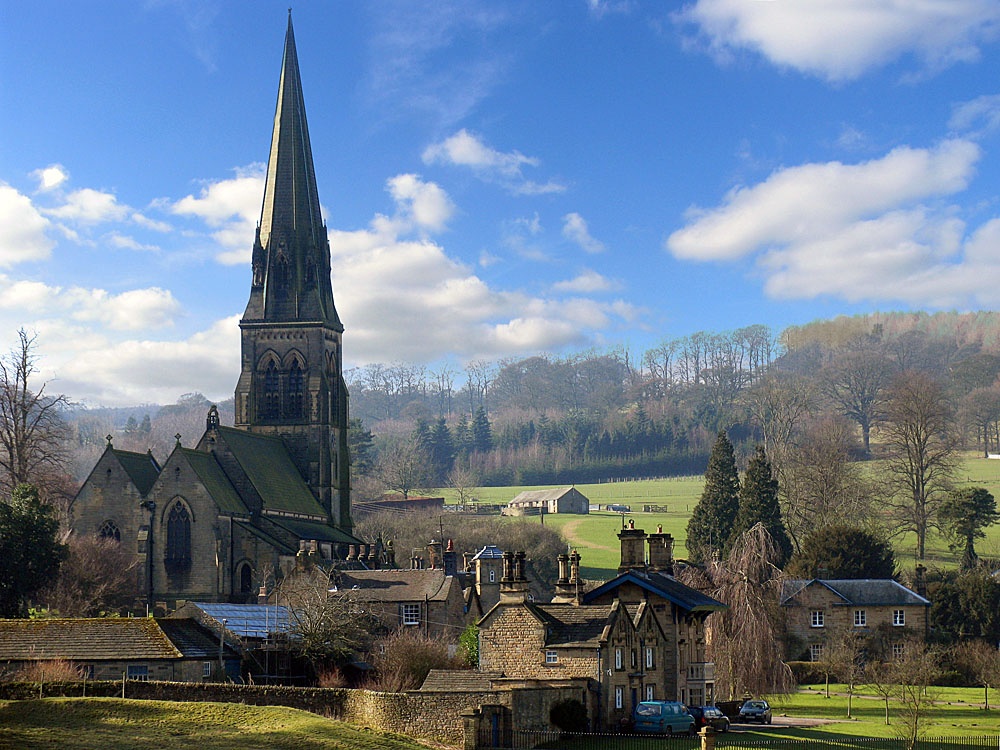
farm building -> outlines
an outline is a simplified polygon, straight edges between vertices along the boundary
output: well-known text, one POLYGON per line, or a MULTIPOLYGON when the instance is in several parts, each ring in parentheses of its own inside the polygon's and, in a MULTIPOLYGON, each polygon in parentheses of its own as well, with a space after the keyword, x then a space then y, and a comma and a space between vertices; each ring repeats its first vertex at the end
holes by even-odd
POLYGON ((509 502, 505 511, 505 515, 515 516, 560 513, 588 514, 590 503, 588 499, 574 487, 543 490, 529 491, 522 492, 509 502))

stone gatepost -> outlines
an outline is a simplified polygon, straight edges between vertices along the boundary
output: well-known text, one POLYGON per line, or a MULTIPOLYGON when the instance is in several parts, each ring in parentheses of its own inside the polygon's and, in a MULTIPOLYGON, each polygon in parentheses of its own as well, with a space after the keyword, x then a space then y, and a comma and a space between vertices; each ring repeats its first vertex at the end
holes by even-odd
POLYGON ((480 709, 470 709, 463 711, 460 715, 463 721, 464 737, 463 750, 477 750, 482 712, 480 709))
POLYGON ((716 744, 715 729, 709 726, 704 726, 699 733, 701 744, 701 750, 714 750, 716 744))

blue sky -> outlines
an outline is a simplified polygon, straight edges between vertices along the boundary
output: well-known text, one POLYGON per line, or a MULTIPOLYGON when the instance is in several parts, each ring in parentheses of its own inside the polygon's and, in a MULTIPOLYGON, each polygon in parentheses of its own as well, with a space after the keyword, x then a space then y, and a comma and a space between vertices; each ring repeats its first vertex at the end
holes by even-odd
MULTIPOLYGON (((775 329, 831 316, 881 310, 974 310, 1000 307, 1000 4, 994 0, 594 0, 429 2, 296 2, 293 17, 319 189, 333 247, 333 285, 345 332, 345 365, 403 362, 460 370, 470 361, 623 346, 636 356, 665 339, 762 323, 775 329)), ((249 257, 261 201, 288 3, 219 1, 71 2, 0 0, 0 344, 9 349, 20 326, 37 334, 40 373, 73 399, 92 405, 171 401, 192 390, 220 399, 232 394, 238 370, 238 322, 249 293, 249 257)))

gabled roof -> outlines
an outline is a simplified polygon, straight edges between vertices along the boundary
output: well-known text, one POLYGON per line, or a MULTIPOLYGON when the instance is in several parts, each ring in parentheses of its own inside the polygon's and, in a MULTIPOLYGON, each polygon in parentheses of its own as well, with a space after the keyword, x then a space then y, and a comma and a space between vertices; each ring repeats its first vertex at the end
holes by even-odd
POLYGON ((841 606, 930 606, 930 601, 892 579, 812 579, 810 580, 789 580, 784 582, 780 599, 782 606, 794 606, 792 599, 809 587, 818 586, 827 589, 841 599, 841 606))
POLYGON ((274 633, 286 633, 291 629, 289 613, 286 607, 274 605, 240 604, 189 602, 178 612, 185 614, 197 612, 202 615, 198 618, 203 622, 207 621, 213 624, 220 624, 225 620, 227 630, 242 638, 263 639, 274 633))
POLYGON ((579 492, 573 487, 566 487, 564 488, 559 488, 540 490, 524 491, 515 496, 509 503, 513 504, 531 502, 548 502, 556 500, 572 492, 579 492))
POLYGON ((78 663, 115 660, 122 661, 177 659, 183 654, 174 646, 153 618, 81 618, 66 619, 0 620, 0 661, 33 661, 62 659, 78 663))
POLYGON ((213 454, 193 449, 180 448, 180 450, 223 514, 240 515, 248 516, 250 512, 217 461, 213 454))
MULTIPOLYGON (((182 618, 170 619, 162 618, 157 620, 158 625, 172 643, 181 653, 186 658, 212 660, 218 660, 220 644, 218 638, 192 618, 182 618)), ((223 657, 227 659, 240 658, 238 654, 227 644, 223 644, 223 657)))
POLYGON ((343 589, 352 589, 356 586, 361 592, 362 597, 373 601, 390 602, 446 601, 453 586, 457 585, 457 579, 452 576, 446 576, 443 570, 437 569, 408 570, 384 569, 382 570, 354 570, 342 572, 339 586, 343 589))
POLYGON ((112 448, 111 450, 142 496, 146 495, 153 485, 160 472, 161 468, 151 453, 141 453, 116 449, 112 448))
POLYGON ((265 512, 270 511, 312 516, 319 520, 325 520, 327 515, 311 491, 296 467, 283 441, 279 438, 255 434, 245 430, 221 426, 217 428, 220 438, 228 448, 262 499, 265 512))
POLYGON ((580 606, 569 604, 527 604, 547 626, 545 645, 554 646, 597 646, 605 636, 605 631, 611 623, 612 617, 620 608, 617 602, 613 604, 580 606))
POLYGON ((663 572, 632 569, 625 572, 586 593, 583 599, 585 605, 617 589, 627 583, 631 583, 656 596, 662 597, 688 612, 710 612, 726 610, 728 606, 678 581, 672 576, 663 572))
POLYGON ((495 545, 486 545, 470 559, 472 560, 485 559, 502 559, 503 555, 502 551, 495 545))

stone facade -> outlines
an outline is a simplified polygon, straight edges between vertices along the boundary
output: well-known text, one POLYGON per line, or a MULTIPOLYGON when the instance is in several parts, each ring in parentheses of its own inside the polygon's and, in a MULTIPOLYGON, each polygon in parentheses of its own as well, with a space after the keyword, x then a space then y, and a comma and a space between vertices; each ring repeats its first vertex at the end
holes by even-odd
POLYGON ((785 613, 786 633, 786 657, 791 660, 821 661, 827 644, 842 633, 849 632, 879 639, 887 649, 887 656, 891 656, 893 646, 912 636, 926 637, 930 601, 893 580, 826 580, 814 579, 809 581, 796 580, 786 582, 782 593, 781 604, 785 613))

